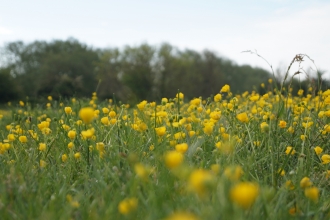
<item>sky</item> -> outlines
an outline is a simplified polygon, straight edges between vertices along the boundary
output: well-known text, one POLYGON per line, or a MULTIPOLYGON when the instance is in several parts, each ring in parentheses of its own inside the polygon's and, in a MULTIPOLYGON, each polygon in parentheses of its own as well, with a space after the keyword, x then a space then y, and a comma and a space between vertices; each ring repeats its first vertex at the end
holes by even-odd
MULTIPOLYGON (((314 62, 306 58, 302 67, 312 75, 315 69, 325 71, 325 75, 330 79, 330 0, 230 0, 166 0, 161 1, 155 0, 92 0, 59 0, 55 1, 45 0, 0 0, 0 44, 1 48, 6 43, 20 40, 28 43, 38 40, 50 41, 56 39, 65 40, 72 37, 92 47, 98 48, 136 46, 142 43, 146 43, 156 46, 166 42, 180 49, 191 49, 199 51, 210 50, 223 57, 231 60, 240 65, 246 64, 256 67, 260 67, 270 71, 270 67, 264 60, 257 56, 249 53, 242 53, 242 51, 250 50, 255 51, 267 60, 274 70, 285 71, 293 58, 297 54, 307 54, 314 62)), ((292 72, 297 71, 298 65, 293 65, 292 72)))

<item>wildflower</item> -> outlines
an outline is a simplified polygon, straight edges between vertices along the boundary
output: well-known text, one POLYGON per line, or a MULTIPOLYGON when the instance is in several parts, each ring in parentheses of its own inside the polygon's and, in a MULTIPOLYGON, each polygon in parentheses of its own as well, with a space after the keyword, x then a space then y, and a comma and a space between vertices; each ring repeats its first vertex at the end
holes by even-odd
POLYGON ((116 112, 115 111, 111 111, 110 110, 109 115, 111 118, 115 118, 116 116, 116 112))
POLYGON ((293 149, 293 147, 292 146, 288 146, 286 149, 285 153, 288 155, 290 154, 293 155, 297 152, 293 149))
POLYGON ((211 166, 211 170, 214 174, 218 174, 220 171, 220 165, 218 164, 212 164, 211 166))
POLYGON ((184 98, 184 94, 180 92, 177 94, 176 93, 176 98, 179 98, 179 100, 183 100, 184 98))
POLYGON ((147 101, 143 100, 145 101, 143 101, 138 104, 137 105, 138 109, 142 111, 145 107, 147 103, 147 101))
POLYGON ((235 185, 230 191, 230 198, 232 202, 233 202, 244 209, 248 209, 252 206, 256 199, 259 193, 259 189, 258 185, 250 182, 243 182, 235 185))
POLYGON ((326 154, 324 154, 323 156, 322 154, 321 161, 322 159, 322 164, 326 164, 330 163, 330 155, 326 154))
POLYGON ((214 181, 214 177, 210 171, 202 169, 197 169, 192 172, 189 178, 189 185, 190 189, 197 193, 199 196, 203 196, 209 191, 209 187, 212 183, 214 181))
POLYGON ((168 103, 168 99, 166 98, 162 98, 161 101, 162 105, 166 105, 164 104, 168 103))
POLYGON ((88 139, 92 138, 95 132, 94 128, 90 129, 89 129, 85 131, 82 131, 81 134, 84 139, 88 139))
POLYGON ((72 140, 76 137, 76 131, 72 130, 71 129, 68 133, 68 137, 72 140))
POLYGON ((138 177, 144 180, 147 180, 148 174, 149 176, 149 173, 146 167, 143 165, 139 163, 138 163, 134 165, 134 170, 138 177))
POLYGON ((218 94, 214 96, 214 100, 215 102, 219 102, 222 98, 221 94, 218 94))
POLYGON ((25 104, 23 101, 19 101, 19 105, 23 107, 25 104))
POLYGON ((301 179, 300 183, 300 187, 304 189, 311 186, 312 184, 311 180, 307 177, 305 177, 301 179))
POLYGON ((225 168, 224 173, 225 176, 232 181, 236 181, 240 179, 240 178, 243 174, 243 170, 241 166, 233 166, 225 168))
POLYGON ((101 123, 104 125, 109 125, 110 124, 109 119, 108 117, 102 117, 101 119, 101 123))
POLYGON ((176 140, 181 139, 186 137, 184 136, 186 136, 184 132, 178 132, 174 134, 174 137, 176 140))
POLYGON ((309 199, 316 203, 318 202, 319 196, 319 189, 316 187, 308 187, 310 188, 306 188, 304 192, 305 196, 309 199))
POLYGON ((19 139, 20 142, 23 143, 27 143, 27 141, 28 141, 26 136, 20 136, 19 139))
POLYGON ((301 135, 300 137, 302 141, 305 141, 306 137, 306 135, 301 135))
POLYGON ((230 86, 226 84, 221 88, 220 92, 227 93, 230 91, 230 86))
POLYGON ((297 212, 298 214, 299 210, 297 207, 292 207, 289 209, 289 213, 291 216, 295 216, 296 214, 297 212))
POLYGON ((293 190, 295 187, 292 181, 291 180, 287 180, 285 184, 286 188, 290 190, 293 190))
POLYGON ((43 160, 40 160, 39 165, 42 169, 43 168, 48 164, 43 160))
POLYGON ((74 147, 74 143, 73 142, 69 142, 68 147, 70 149, 72 149, 74 147))
POLYGON ((246 123, 249 121, 248 116, 246 112, 244 112, 239 114, 235 117, 241 122, 246 123))
POLYGON ((262 122, 260 125, 261 131, 264 132, 268 132, 269 130, 269 126, 266 122, 262 122))
POLYGON ((81 155, 78 151, 77 153, 74 154, 75 159, 80 159, 81 155))
POLYGON ((281 176, 284 176, 285 174, 285 170, 281 168, 278 170, 278 174, 281 176))
POLYGON ((249 98, 250 100, 255 102, 255 101, 259 100, 259 95, 257 94, 255 95, 254 95, 249 98))
POLYGON ((181 153, 185 153, 188 149, 188 144, 187 143, 183 143, 181 144, 177 144, 175 147, 176 151, 181 153))
POLYGON ((15 135, 13 134, 8 134, 7 137, 7 139, 11 142, 15 140, 15 135))
POLYGON ((108 114, 109 113, 109 109, 105 107, 103 109, 102 107, 102 111, 104 114, 108 114))
POLYGON ((327 180, 330 176, 330 170, 327 170, 325 173, 326 178, 327 180))
POLYGON ((213 133, 214 124, 211 122, 207 122, 209 123, 204 124, 204 126, 203 130, 205 134, 210 135, 213 133))
POLYGON ((68 158, 67 154, 64 154, 61 156, 62 162, 66 162, 68 158))
POLYGON ((198 220, 198 218, 194 215, 190 213, 186 212, 176 212, 172 214, 166 218, 164 219, 167 220, 198 220))
POLYGON ((136 209, 138 205, 138 200, 135 198, 127 198, 123 200, 119 203, 118 208, 118 210, 121 214, 126 215, 136 210, 136 209))
POLYGON ((164 136, 166 133, 166 127, 164 126, 160 127, 155 128, 156 134, 160 137, 164 136))
POLYGON ((182 154, 176 151, 170 151, 165 154, 165 163, 168 168, 172 169, 178 167, 182 163, 184 158, 182 154))
POLYGON ((323 149, 321 147, 317 146, 314 148, 315 153, 318 155, 320 155, 323 151, 323 149))
POLYGON ((291 126, 286 130, 290 133, 293 134, 294 132, 294 130, 292 126, 291 126))
POLYGON ((304 92, 304 90, 300 89, 299 89, 297 94, 299 95, 297 96, 302 96, 304 92))
POLYGON ((82 108, 79 112, 79 116, 85 124, 88 124, 92 122, 95 116, 93 108, 89 107, 84 107, 86 108, 82 108))
POLYGON ((285 128, 287 124, 287 122, 282 120, 280 120, 279 125, 280 128, 285 128))
POLYGON ((46 149, 46 144, 44 143, 39 143, 39 149, 38 147, 39 151, 45 151, 46 149))
POLYGON ((72 112, 72 108, 70 107, 65 107, 64 110, 66 114, 71 114, 72 112))

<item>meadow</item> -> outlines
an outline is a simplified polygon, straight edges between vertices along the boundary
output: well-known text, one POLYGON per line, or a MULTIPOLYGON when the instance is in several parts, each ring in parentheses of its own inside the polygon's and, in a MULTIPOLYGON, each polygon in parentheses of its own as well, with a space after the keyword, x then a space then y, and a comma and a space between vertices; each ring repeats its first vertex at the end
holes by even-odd
POLYGON ((320 91, 311 86, 307 91, 299 90, 298 94, 292 94, 290 88, 277 88, 271 79, 266 83, 260 85, 268 91, 264 94, 252 93, 232 94, 228 84, 219 89, 219 93, 205 99, 199 97, 188 101, 179 90, 176 97, 166 98, 152 102, 142 101, 134 107, 112 100, 99 100, 95 92, 90 99, 54 100, 49 96, 47 102, 33 107, 27 100, 9 104, 0 114, 0 219, 165 219, 169 220, 222 219, 330 219, 329 179, 330 175, 329 135, 330 131, 330 90, 320 91))

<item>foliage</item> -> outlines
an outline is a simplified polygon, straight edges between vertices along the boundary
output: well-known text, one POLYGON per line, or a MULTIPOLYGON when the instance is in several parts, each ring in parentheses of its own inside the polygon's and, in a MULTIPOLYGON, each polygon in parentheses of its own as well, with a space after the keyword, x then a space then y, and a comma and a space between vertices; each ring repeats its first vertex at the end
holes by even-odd
POLYGON ((255 91, 234 95, 229 84, 219 88, 215 97, 195 98, 187 102, 187 94, 179 93, 172 97, 162 99, 161 103, 142 101, 132 108, 127 104, 118 105, 114 99, 100 102, 95 92, 90 100, 78 99, 58 101, 49 96, 47 103, 31 108, 31 103, 21 101, 9 108, 12 113, 0 114, 0 214, 3 219, 198 219, 329 219, 329 198, 330 158, 329 154, 330 114, 330 90, 315 92, 316 88, 310 87, 305 91, 301 90, 295 95, 290 88, 282 91, 274 88, 276 82, 268 81, 264 87, 268 88, 263 96, 255 91))

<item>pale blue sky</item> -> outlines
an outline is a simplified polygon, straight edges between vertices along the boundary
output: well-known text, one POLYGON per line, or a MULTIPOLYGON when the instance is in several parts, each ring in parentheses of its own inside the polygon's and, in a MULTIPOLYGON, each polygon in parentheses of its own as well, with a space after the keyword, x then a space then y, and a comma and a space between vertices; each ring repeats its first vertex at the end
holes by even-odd
MULTIPOLYGON (((6 42, 18 40, 29 42, 36 40, 66 39, 71 36, 93 47, 121 47, 125 45, 136 45, 146 42, 153 45, 158 45, 163 42, 167 42, 182 49, 187 48, 198 50, 209 49, 240 64, 246 64, 267 68, 267 66, 260 58, 240 52, 246 50, 256 50, 270 62, 276 70, 277 67, 284 69, 297 53, 305 53, 315 60, 317 67, 322 70, 327 70, 330 76, 330 0, 276 0, 250 1, 238 0, 224 1, 206 0, 202 1, 190 0, 169 0, 163 1, 149 0, 131 1, 127 0, 117 1, 107 1, 103 0, 85 1, 59 0, 55 1, 39 0, 0 0, 0 47, 6 42)), ((305 62, 306 68, 312 63, 305 62)))

